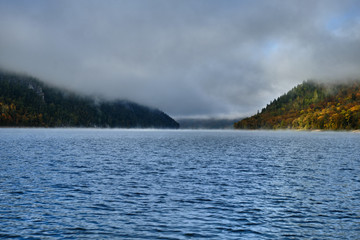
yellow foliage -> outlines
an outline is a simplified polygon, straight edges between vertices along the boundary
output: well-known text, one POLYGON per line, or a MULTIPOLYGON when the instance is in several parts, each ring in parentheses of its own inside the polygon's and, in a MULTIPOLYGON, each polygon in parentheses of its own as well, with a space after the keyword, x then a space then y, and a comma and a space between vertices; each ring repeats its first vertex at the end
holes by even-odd
MULTIPOLYGON (((333 93, 328 97, 324 97, 325 90, 320 87, 316 90, 322 97, 321 102, 315 102, 314 99, 309 99, 297 92, 291 94, 299 94, 295 100, 289 101, 287 96, 283 97, 282 101, 274 103, 261 114, 247 119, 246 124, 256 128, 260 127, 273 128, 282 128, 287 127, 295 129, 314 129, 316 128, 333 130, 344 129, 360 129, 360 121, 359 117, 360 111, 360 91, 358 90, 360 87, 360 81, 352 88, 345 86, 339 86, 333 89, 338 91, 333 93), (282 115, 283 109, 290 109, 289 111, 282 115)), ((308 96, 312 92, 305 88, 305 92, 308 91, 308 96)))
POLYGON ((12 103, 11 102, 10 109, 12 110, 16 110, 16 105, 12 103))
POLYGON ((360 109, 360 105, 357 105, 355 106, 351 108, 350 107, 350 111, 355 112, 355 111, 359 111, 360 109))

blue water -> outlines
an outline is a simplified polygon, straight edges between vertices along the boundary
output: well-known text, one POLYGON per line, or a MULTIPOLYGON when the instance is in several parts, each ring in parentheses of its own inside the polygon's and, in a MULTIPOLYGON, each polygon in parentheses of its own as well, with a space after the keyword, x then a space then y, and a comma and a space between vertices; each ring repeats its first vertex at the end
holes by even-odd
POLYGON ((128 130, 54 129, 0 129, 0 238, 33 239, 216 239, 360 239, 360 133, 262 131, 170 131, 128 130))

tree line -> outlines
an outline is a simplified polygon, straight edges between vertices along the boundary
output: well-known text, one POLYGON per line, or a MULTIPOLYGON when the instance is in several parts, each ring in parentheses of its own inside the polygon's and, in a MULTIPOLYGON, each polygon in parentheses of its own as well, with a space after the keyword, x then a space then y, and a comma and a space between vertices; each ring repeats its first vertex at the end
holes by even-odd
POLYGON ((111 127, 132 128, 136 127, 143 128, 178 128, 179 124, 166 114, 159 110, 150 108, 131 102, 122 100, 112 101, 96 100, 95 98, 83 96, 64 90, 49 86, 35 78, 27 76, 0 71, 0 126, 5 127, 111 127))
POLYGON ((333 83, 329 84, 320 83, 315 81, 306 81, 295 87, 287 93, 274 100, 258 113, 252 116, 235 123, 233 128, 240 129, 313 129, 336 130, 351 130, 360 128, 360 81, 354 81, 338 84, 333 83))

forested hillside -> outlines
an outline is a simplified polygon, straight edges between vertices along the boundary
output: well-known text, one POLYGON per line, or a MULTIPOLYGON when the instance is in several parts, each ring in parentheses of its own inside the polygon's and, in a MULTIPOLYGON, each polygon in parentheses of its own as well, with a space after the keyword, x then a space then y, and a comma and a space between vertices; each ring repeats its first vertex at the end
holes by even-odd
POLYGON ((294 88, 286 94, 276 99, 268 105, 260 112, 252 117, 246 118, 234 124, 234 127, 238 129, 315 129, 338 130, 360 129, 360 81, 355 81, 339 84, 323 84, 313 81, 307 81, 294 88))
POLYGON ((179 124, 163 112, 136 104, 128 101, 101 101, 88 97, 80 96, 71 92, 48 86, 36 79, 31 77, 15 74, 0 71, 0 126, 29 127, 111 127, 132 128, 136 127, 145 128, 178 128, 179 124))

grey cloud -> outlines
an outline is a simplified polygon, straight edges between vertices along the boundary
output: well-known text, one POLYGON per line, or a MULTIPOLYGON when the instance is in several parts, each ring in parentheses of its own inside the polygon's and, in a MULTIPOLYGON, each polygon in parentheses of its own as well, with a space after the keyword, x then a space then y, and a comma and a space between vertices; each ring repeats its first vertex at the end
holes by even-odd
POLYGON ((53 84, 89 94, 103 95, 109 98, 124 98, 157 107, 174 116, 201 115, 244 115, 253 113, 274 98, 306 79, 313 78, 329 80, 359 77, 360 47, 360 19, 360 5, 355 1, 259 1, 173 1, 163 0, 145 1, 139 0, 123 1, 101 0, 77 1, 64 0, 60 1, 20 1, 2 0, 0 4, 0 66, 34 75, 46 80, 53 84))

